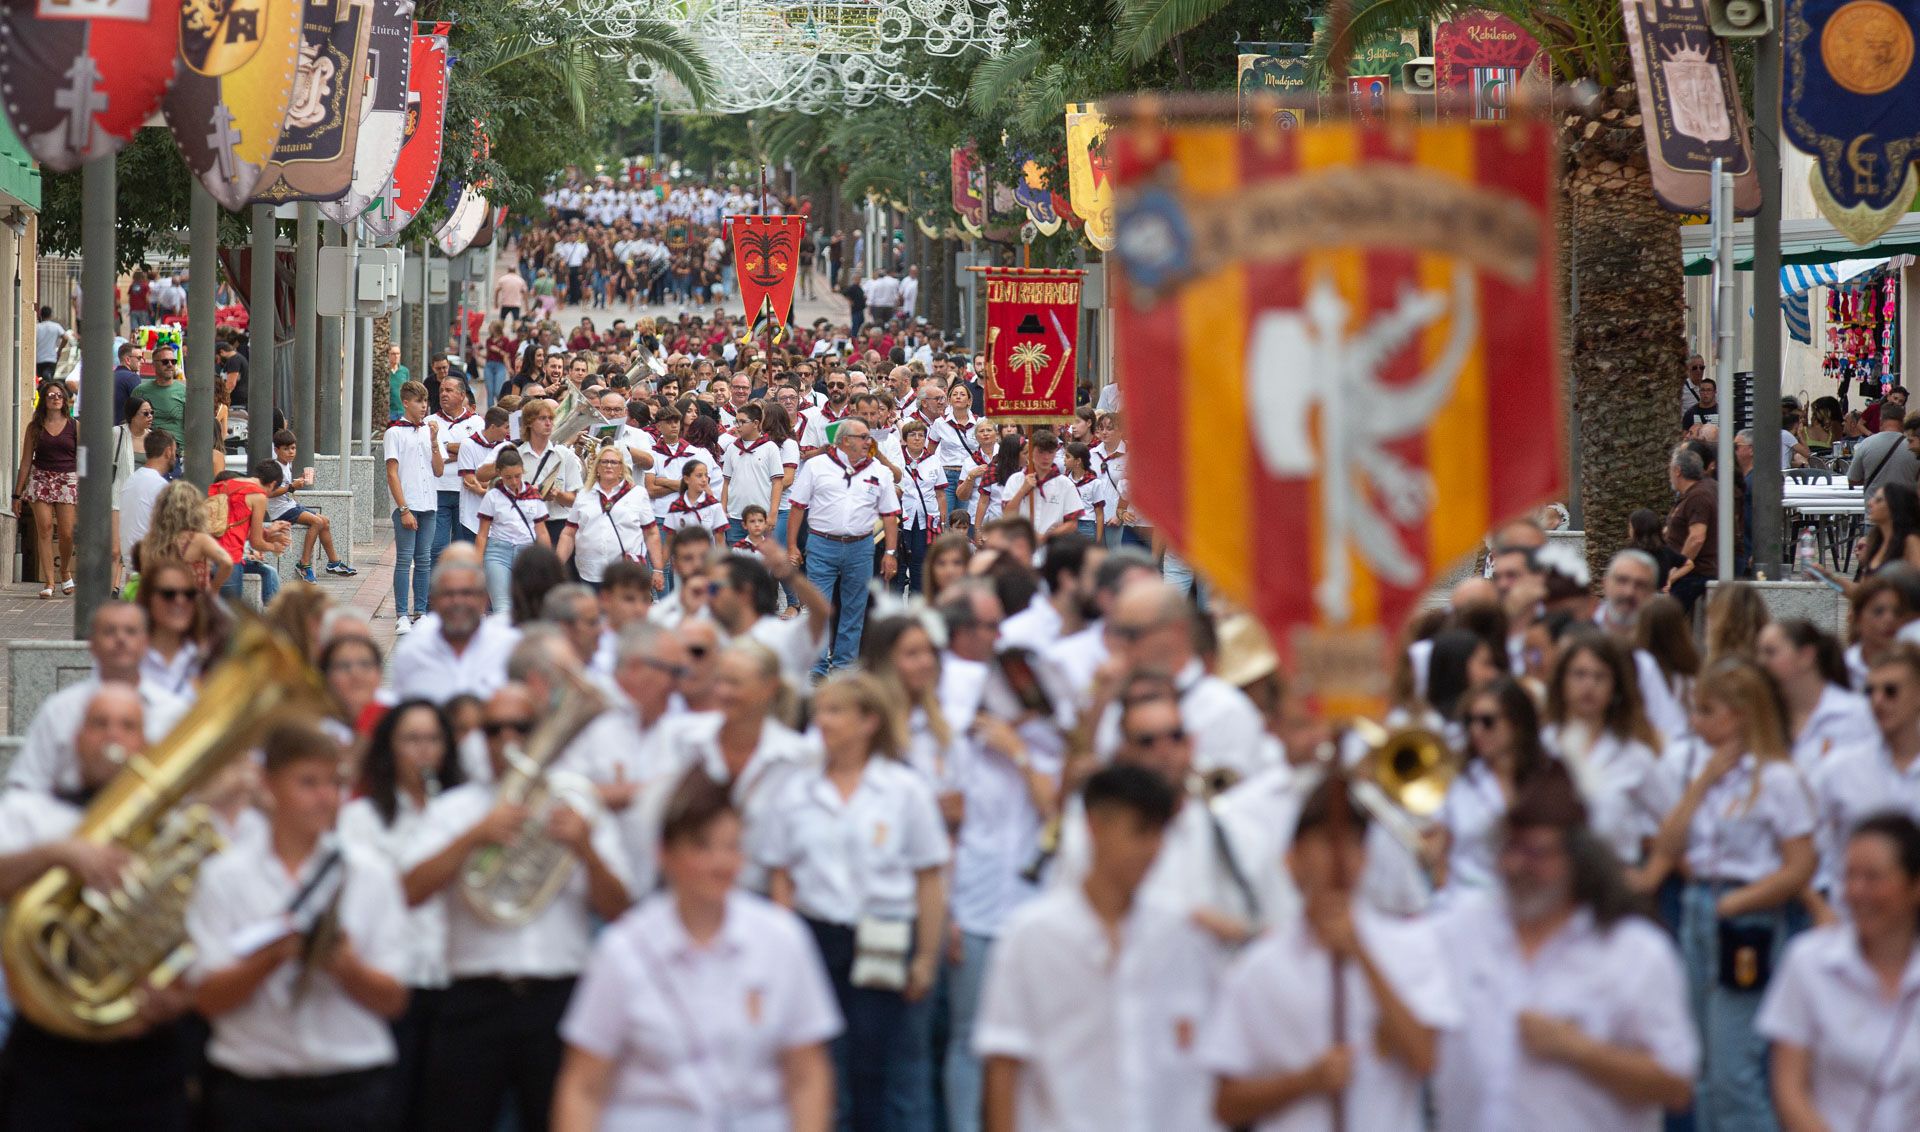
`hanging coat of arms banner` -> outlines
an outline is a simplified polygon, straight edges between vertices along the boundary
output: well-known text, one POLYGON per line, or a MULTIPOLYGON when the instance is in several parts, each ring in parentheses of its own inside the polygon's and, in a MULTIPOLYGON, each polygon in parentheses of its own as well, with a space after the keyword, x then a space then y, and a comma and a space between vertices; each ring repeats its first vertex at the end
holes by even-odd
POLYGON ((983 232, 986 222, 986 207, 985 174, 974 147, 970 145, 951 149, 952 185, 952 204, 963 227, 971 237, 978 238, 983 232))
POLYGON ((376 0, 373 6, 365 63, 359 127, 354 152, 352 181, 347 191, 338 200, 322 204, 320 211, 329 219, 344 225, 363 212, 380 195, 391 174, 405 138, 409 65, 411 52, 411 0, 376 0))
POLYGON ((1434 32, 1436 108, 1440 120, 1462 117, 1485 121, 1505 120, 1509 115, 1518 84, 1524 81, 1544 81, 1547 59, 1533 36, 1508 17, 1479 10, 1465 12, 1438 24, 1434 32))
POLYGON ((449 186, 448 217, 437 227, 433 238, 441 253, 450 258, 461 254, 471 245, 490 212, 491 204, 471 185, 453 182, 449 186))
POLYGON ((1357 695, 1384 679, 1383 648, 1438 574, 1478 547, 1485 530, 1560 493, 1564 474, 1553 216, 1558 166, 1549 125, 1527 120, 1433 125, 1330 123, 1284 131, 1265 127, 1119 125, 1112 140, 1120 201, 1115 350, 1127 428, 1131 501, 1222 594, 1256 614, 1304 673, 1357 695))
POLYGON ((179 60, 180 0, 6 0, 0 11, 0 88, 13 129, 33 158, 53 171, 70 172, 93 159, 116 154, 154 113, 174 76, 179 60))
POLYGON ((377 237, 392 238, 425 206, 438 175, 442 153, 448 74, 448 36, 451 24, 443 22, 434 24, 432 33, 413 35, 408 76, 407 117, 402 146, 388 187, 366 212, 367 224, 377 237))
POLYGON ((1022 424, 1067 423, 1074 419, 1076 388, 1074 369, 1084 272, 1076 269, 1028 269, 1007 267, 984 269, 987 302, 985 415, 994 421, 1011 420, 1022 424))
POLYGON ((1067 104, 1065 127, 1067 146, 1071 208, 1083 220, 1087 239, 1102 252, 1113 249, 1113 189, 1106 143, 1108 123, 1095 104, 1067 104))
POLYGON ((1013 189, 1013 198, 1040 233, 1049 236, 1057 232, 1062 222, 1053 204, 1053 194, 1050 187, 1050 171, 1037 155, 1018 149, 1010 151, 1017 176, 1013 189))
POLYGON ((1717 157, 1735 178, 1735 209, 1741 215, 1754 215, 1760 207, 1760 186, 1753 167, 1748 126, 1724 41, 1712 33, 1704 8, 1665 5, 1653 0, 1622 0, 1624 27, 1633 63, 1654 192, 1667 210, 1698 215, 1712 210, 1712 163, 1717 157))
POLYGON ((237 1, 215 20, 215 47, 228 46, 231 39, 248 38, 253 46, 243 59, 217 74, 210 73, 211 59, 230 63, 241 53, 206 48, 200 67, 186 56, 192 37, 185 33, 194 23, 201 2, 191 0, 183 10, 182 66, 163 102, 163 114, 188 169, 222 207, 237 212, 246 206, 264 175, 285 122, 294 87, 302 35, 302 0, 267 0, 243 8, 237 1))
POLYGON ((1311 45, 1306 43, 1240 43, 1236 63, 1239 121, 1242 128, 1251 126, 1257 105, 1264 95, 1276 101, 1271 111, 1274 123, 1282 128, 1289 128, 1318 119, 1310 108, 1317 104, 1314 73, 1309 56, 1311 45))
POLYGON ((342 0, 306 0, 300 63, 293 96, 265 187, 255 193, 261 203, 337 200, 350 189, 366 79, 365 53, 370 39, 371 3, 342 0))
POLYGON ((734 215, 729 217, 737 279, 747 321, 751 326, 770 308, 775 327, 783 327, 788 323, 799 264, 799 251, 805 238, 805 215, 775 216, 734 215))
POLYGON ((1856 244, 1868 244, 1894 225, 1912 206, 1920 180, 1911 163, 1920 149, 1920 84, 1912 77, 1915 49, 1913 5, 1898 6, 1878 0, 1793 0, 1786 5, 1782 130, 1792 144, 1815 159, 1810 179, 1816 207, 1856 244))

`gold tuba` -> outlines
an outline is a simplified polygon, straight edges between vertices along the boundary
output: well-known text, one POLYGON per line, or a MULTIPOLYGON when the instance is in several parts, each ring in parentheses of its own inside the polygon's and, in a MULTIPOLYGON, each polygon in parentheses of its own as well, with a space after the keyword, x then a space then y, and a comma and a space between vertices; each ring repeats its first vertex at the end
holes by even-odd
POLYGON ((147 986, 167 986, 181 975, 193 954, 185 936, 184 917, 201 863, 224 846, 205 804, 185 802, 193 792, 234 759, 245 756, 271 724, 302 713, 323 714, 331 701, 312 666, 263 622, 253 617, 242 625, 227 656, 211 673, 192 708, 168 736, 143 755, 132 757, 90 803, 74 836, 124 848, 132 858, 118 889, 105 893, 84 886, 64 868, 53 868, 15 896, 8 909, 1 946, 13 996, 25 1016, 48 1031, 79 1040, 111 1040, 137 1024, 138 997, 147 986))
POLYGON ((477 848, 464 862, 458 879, 462 897, 477 916, 495 926, 511 928, 529 923, 552 901, 569 878, 576 863, 570 850, 546 834, 546 822, 563 805, 591 820, 600 812, 599 800, 589 786, 553 777, 550 765, 580 732, 608 706, 604 695, 571 668, 555 668, 556 702, 521 750, 507 750, 507 770, 498 784, 498 801, 527 807, 529 817, 509 844, 477 848))
POLYGON ((1366 718, 1347 719, 1343 728, 1366 745, 1367 752, 1355 769, 1353 798, 1368 811, 1369 816, 1409 849, 1417 852, 1429 823, 1439 812, 1458 770, 1458 761, 1443 736, 1420 728, 1387 728, 1366 718))

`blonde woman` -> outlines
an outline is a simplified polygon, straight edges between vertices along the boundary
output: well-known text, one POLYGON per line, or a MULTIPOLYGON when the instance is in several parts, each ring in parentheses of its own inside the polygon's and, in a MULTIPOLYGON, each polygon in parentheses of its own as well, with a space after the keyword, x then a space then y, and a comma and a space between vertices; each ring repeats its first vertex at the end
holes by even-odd
POLYGON ((1730 658, 1757 660, 1759 634, 1772 618, 1757 591, 1748 583, 1734 582, 1716 587, 1708 605, 1706 623, 1706 661, 1711 664, 1730 658))
POLYGON ((232 557, 206 528, 206 496, 186 480, 176 480, 168 485, 156 499, 151 524, 138 549, 137 566, 164 558, 177 558, 191 570, 195 588, 208 593, 218 592, 236 566, 232 557))
POLYGON ((646 491, 636 488, 620 448, 607 446, 600 451, 594 462, 594 483, 577 495, 555 551, 563 563, 571 557, 582 580, 598 589, 607 566, 622 559, 648 562, 654 567, 653 584, 656 591, 664 588, 663 556, 656 514, 646 491))
POLYGON ((892 1128, 890 1082, 925 1082, 928 1087, 897 1099, 917 1110, 931 1106, 931 1059, 918 1042, 902 1042, 911 1007, 926 998, 935 983, 944 932, 949 844, 931 785, 902 761, 906 724, 878 678, 862 673, 841 673, 826 681, 816 693, 814 720, 825 755, 823 766, 794 775, 783 790, 758 855, 769 871, 769 895, 805 917, 832 980, 847 1027, 832 1049, 855 1132, 892 1128), (856 955, 862 960, 859 981, 855 982, 856 955))
POLYGON ((1817 860, 1812 840, 1815 818, 1807 786, 1792 762, 1782 697, 1768 674, 1752 661, 1730 660, 1711 666, 1696 685, 1693 713, 1694 742, 1666 756, 1688 785, 1662 827, 1647 873, 1655 883, 1670 866, 1679 865, 1687 881, 1682 895, 1681 942, 1688 969, 1691 1005, 1703 1040, 1703 1073, 1696 1096, 1696 1127, 1702 1132, 1740 1132, 1777 1127, 1768 1099, 1765 1065, 1767 1043, 1753 1025, 1770 975, 1786 938, 1788 904, 1809 884, 1817 860))

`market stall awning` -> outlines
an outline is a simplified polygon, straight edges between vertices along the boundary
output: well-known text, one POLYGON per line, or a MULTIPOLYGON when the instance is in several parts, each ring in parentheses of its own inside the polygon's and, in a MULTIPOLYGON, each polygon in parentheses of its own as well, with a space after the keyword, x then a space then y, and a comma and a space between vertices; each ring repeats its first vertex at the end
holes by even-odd
POLYGON ((10 198, 29 209, 37 211, 40 206, 40 174, 25 149, 17 139, 3 109, 0 109, 0 197, 10 198))
MULTIPOLYGON (((1920 254, 1920 212, 1904 216, 1876 242, 1866 246, 1856 245, 1824 219, 1782 221, 1781 230, 1782 265, 1819 264, 1866 258, 1883 259, 1899 254, 1920 254)), ((1710 225, 1696 224, 1681 227, 1683 263, 1687 275, 1710 275, 1713 255, 1710 225)), ((1742 221, 1734 225, 1735 263, 1740 270, 1752 270, 1754 222, 1742 221)))
MULTIPOLYGON (((1781 268, 1782 309, 1789 333, 1794 340, 1808 344, 1812 343, 1808 291, 1817 286, 1833 286, 1875 270, 1891 262, 1891 258, 1865 258, 1814 264, 1792 264, 1781 268)), ((1910 262, 1911 257, 1902 256, 1902 262, 1910 262)))

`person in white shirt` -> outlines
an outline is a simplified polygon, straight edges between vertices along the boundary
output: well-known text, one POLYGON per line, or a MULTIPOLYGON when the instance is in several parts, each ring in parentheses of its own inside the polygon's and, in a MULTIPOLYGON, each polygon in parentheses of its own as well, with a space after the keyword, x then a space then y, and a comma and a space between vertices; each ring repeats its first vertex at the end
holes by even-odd
POLYGON ((1853 830, 1845 848, 1844 889, 1853 920, 1804 932, 1788 945, 1755 1024, 1772 1044, 1772 1095, 1782 1126, 1792 1132, 1906 1132, 1920 1108, 1920 1026, 1914 1023, 1920 1004, 1920 825, 1906 815, 1882 814, 1867 819, 1853 830))
MULTIPOLYGON (((449 972, 453 980, 431 1034, 425 1076, 426 1132, 467 1132, 498 1127, 510 1093, 521 1132, 543 1132, 548 1126, 554 1083, 564 1050, 557 1030, 591 946, 593 919, 616 920, 630 904, 625 854, 612 821, 596 806, 586 805, 592 786, 563 769, 551 769, 544 775, 556 804, 534 827, 526 807, 498 798, 493 788, 472 783, 441 794, 429 804, 419 833, 408 850, 407 897, 416 906, 455 883, 476 850, 503 851, 530 835, 544 838, 565 849, 567 876, 552 899, 531 909, 526 922, 507 926, 479 916, 468 902, 452 893, 447 901, 449 972)), ((488 699, 482 719, 495 778, 507 772, 507 750, 524 744, 538 722, 537 706, 523 685, 507 685, 488 699)))
POLYGON ((1772 1127, 1773 1118, 1765 1081, 1766 1040, 1753 1028, 1768 972, 1774 968, 1787 934, 1786 905, 1805 891, 1815 872, 1815 817, 1807 786, 1790 759, 1785 725, 1770 678, 1752 662, 1728 660, 1703 674, 1696 687, 1692 725, 1697 740, 1664 759, 1688 786, 1662 827, 1642 882, 1655 885, 1676 864, 1684 864, 1687 883, 1682 895, 1680 939, 1688 970, 1690 999, 1703 1042, 1703 1071, 1696 1089, 1695 1120, 1702 1132, 1772 1127))
POLYGON ((268 838, 231 847, 202 867, 185 920, 196 954, 190 975, 196 1008, 210 1020, 208 1111, 216 1128, 378 1132, 387 1118, 387 1072, 397 1054, 390 1023, 405 1010, 408 921, 398 879, 390 864, 331 833, 341 806, 340 749, 331 737, 302 724, 280 724, 263 742, 266 793, 271 802, 268 838))
MULTIPOLYGON (((12 1018, 0 1059, 6 1067, 6 1126, 23 1129, 98 1128, 187 1129, 190 1109, 182 1068, 190 1054, 191 1038, 176 1021, 191 1007, 188 993, 179 984, 147 988, 139 1019, 109 1041, 75 1040, 44 1029, 24 1014, 12 1018)), ((117 890, 127 857, 124 847, 76 836, 87 796, 100 790, 120 772, 126 758, 140 754, 146 747, 140 695, 128 684, 99 685, 79 708, 75 744, 76 788, 67 799, 17 787, 0 790, 0 902, 8 902, 54 867, 63 869, 101 894, 117 890)))
POLYGON ((1853 692, 1842 645, 1834 638, 1805 619, 1794 618, 1770 623, 1761 629, 1756 642, 1757 658, 1779 684, 1786 705, 1795 765, 1810 778, 1829 755, 1849 747, 1872 742, 1879 736, 1866 696, 1853 692))
POLYGON ((842 1019, 823 967, 804 924, 790 912, 735 886, 746 857, 743 820, 726 790, 697 766, 682 777, 664 809, 658 853, 667 888, 647 898, 600 936, 560 1028, 568 1047, 556 1091, 554 1132, 652 1132, 669 1129, 724 1128, 827 1132, 833 1116, 833 1071, 825 1043, 842 1031, 842 1019))
POLYGON ((405 634, 427 610, 427 595, 435 558, 434 545, 438 508, 437 482, 446 465, 439 437, 439 422, 428 418, 428 392, 422 383, 409 380, 400 387, 403 416, 390 423, 383 436, 383 451, 389 495, 394 502, 394 606, 397 634, 405 634))
POLYGON ((1500 676, 1479 684, 1459 700, 1459 714, 1466 727, 1465 760, 1447 790, 1433 828, 1423 835, 1423 860, 1444 863, 1441 884, 1452 895, 1465 891, 1490 889, 1496 882, 1495 863, 1502 818, 1516 794, 1549 768, 1552 760, 1543 743, 1540 719, 1531 694, 1512 677, 1500 676))
POLYGON ((1336 1102, 1349 1129, 1417 1129, 1422 1125, 1420 1084, 1435 1064, 1439 1034, 1461 1023, 1461 1007, 1446 976, 1440 940, 1422 920, 1396 920, 1374 912, 1358 894, 1365 871, 1367 817, 1350 799, 1344 779, 1327 778, 1304 799, 1285 862, 1303 898, 1303 917, 1268 933, 1239 954, 1224 979, 1199 1041, 1199 1059, 1216 1075, 1215 1115, 1222 1123, 1267 1132, 1313 1132, 1333 1128, 1336 1102))
POLYGON ((155 502, 168 484, 167 474, 174 465, 178 450, 177 439, 158 428, 151 428, 144 438, 143 464, 132 472, 121 485, 116 504, 119 521, 123 563, 132 570, 134 553, 150 528, 155 502))
POLYGON ((708 608, 709 614, 731 640, 751 639, 770 649, 779 659, 783 679, 796 697, 808 689, 807 672, 819 656, 832 620, 832 607, 823 594, 804 576, 795 571, 783 555, 763 557, 741 553, 716 553, 710 572, 713 582, 708 608), (790 585, 804 610, 803 616, 784 619, 775 616, 779 585, 790 585))
POLYGON ((459 485, 455 541, 477 542, 480 503, 498 476, 497 457, 509 449, 517 452, 510 437, 510 413, 498 406, 493 406, 481 417, 482 427, 468 436, 461 444, 460 453, 455 462, 455 475, 459 485))
POLYGON ((523 464, 518 450, 503 446, 493 458, 496 477, 477 506, 478 530, 476 545, 484 563, 492 612, 507 613, 511 608, 513 564, 522 550, 533 545, 551 548, 551 538, 545 522, 549 509, 537 490, 525 481, 523 464))
POLYGON ((473 541, 474 524, 464 503, 463 483, 464 473, 479 465, 461 463, 466 441, 486 428, 494 414, 491 410, 483 417, 471 408, 467 383, 458 376, 446 376, 439 383, 439 411, 432 416, 439 429, 439 441, 444 453, 443 468, 436 478, 434 496, 437 508, 431 565, 437 565, 440 556, 451 541, 473 541))
POLYGON ((573 450, 552 443, 557 408, 554 402, 544 399, 535 399, 521 407, 522 441, 518 444, 527 483, 533 486, 547 503, 549 511, 548 530, 556 545, 562 536, 568 516, 584 486, 581 459, 573 450))
POLYGON ((793 517, 788 529, 788 552, 795 565, 804 563, 809 580, 825 594, 837 601, 840 613, 837 630, 826 654, 813 666, 816 674, 852 665, 857 657, 867 607, 868 585, 874 572, 873 533, 877 524, 881 528, 884 547, 879 574, 888 581, 897 573, 899 499, 890 474, 875 465, 867 424, 850 418, 842 422, 835 447, 804 462, 791 493, 793 517), (803 529, 810 533, 805 555, 800 554, 800 534, 803 529))
POLYGON ((484 574, 471 548, 451 548, 433 577, 432 616, 422 623, 419 631, 397 644, 392 657, 392 691, 396 699, 425 698, 442 705, 462 693, 485 699, 506 682, 506 659, 522 635, 503 618, 487 618, 484 574))
MULTIPOLYGON (((436 705, 421 698, 396 703, 373 728, 354 787, 359 795, 342 807, 337 828, 342 842, 377 856, 397 872, 405 867, 407 850, 420 830, 427 805, 441 791, 455 789, 466 782, 458 746, 449 722, 436 705)), ((389 1109, 399 1116, 398 1127, 419 1127, 424 1120, 422 1081, 428 1029, 448 986, 445 895, 436 894, 407 913, 408 962, 398 975, 409 991, 407 1011, 395 1024, 396 1059, 388 1100, 389 1109)))
POLYGON ((1647 846, 1679 796, 1680 784, 1659 766, 1658 738, 1642 711, 1637 679, 1627 649, 1597 629, 1583 628, 1570 633, 1561 645, 1549 683, 1542 733, 1542 745, 1570 771, 1590 811, 1593 831, 1607 842, 1623 865, 1634 867, 1645 858, 1647 846))
POLYGON ((769 514, 778 513, 785 475, 782 446, 762 433, 763 410, 758 404, 748 404, 735 413, 734 444, 726 450, 721 462, 723 475, 722 498, 728 521, 726 543, 730 546, 745 538, 744 513, 747 507, 756 505, 769 514))
MULTIPOLYGON (((656 512, 646 492, 633 483, 626 461, 618 447, 607 447, 600 450, 594 465, 595 484, 577 496, 555 551, 563 562, 572 559, 581 578, 598 588, 609 564, 622 560, 660 565, 664 563, 656 512)), ((653 570, 653 585, 657 590, 665 587, 665 571, 653 570)))
POLYGON ((816 692, 813 719, 826 755, 822 767, 792 776, 777 802, 761 853, 773 899, 806 917, 834 985, 848 1028, 835 1043, 834 1058, 855 1131, 876 1132, 890 1127, 891 1112, 931 1109, 931 1095, 907 1095, 902 1083, 931 1080, 923 1051, 905 1049, 899 1039, 909 1008, 932 992, 945 939, 946 867, 951 849, 931 786, 901 760, 902 714, 871 675, 839 673, 816 692))
POLYGON ((682 490, 673 496, 661 511, 661 522, 668 531, 674 532, 691 527, 705 528, 715 542, 722 540, 729 528, 729 520, 724 504, 710 489, 713 469, 709 461, 690 459, 683 465, 681 479, 682 490))
POLYGON ((1025 455, 1025 466, 1003 485, 1005 496, 1002 512, 1007 515, 1024 514, 1033 527, 1038 541, 1042 543, 1057 535, 1076 532, 1085 509, 1079 490, 1057 465, 1060 446, 1058 438, 1051 431, 1037 430, 1025 455))
POLYGON ((1698 1039, 1686 1008, 1685 977, 1676 947, 1631 890, 1600 833, 1586 826, 1586 809, 1570 777, 1557 769, 1522 790, 1505 818, 1498 862, 1500 886, 1452 901, 1436 920, 1455 994, 1465 1009, 1460 1026, 1441 1035, 1434 1093, 1439 1132, 1553 1128, 1565 1132, 1653 1132, 1661 1126, 1661 1111, 1686 1108, 1699 1062, 1698 1039))
POLYGON ((167 734, 185 713, 190 704, 154 680, 142 680, 142 663, 149 646, 147 616, 142 606, 130 603, 110 602, 97 607, 89 624, 88 647, 95 671, 87 678, 65 687, 41 703, 27 728, 19 749, 6 771, 5 786, 50 794, 75 794, 83 789, 76 744, 86 705, 104 685, 117 684, 136 688, 142 702, 147 741, 156 742, 167 734))
POLYGON ((557 765, 592 782, 598 800, 617 824, 629 863, 646 853, 646 832, 632 803, 645 789, 679 769, 665 755, 666 731, 673 718, 686 710, 676 694, 689 673, 690 655, 677 633, 643 619, 624 627, 616 644, 608 707, 586 726, 562 754, 557 765))
POLYGON ((993 950, 972 1048, 985 1060, 984 1127, 988 1132, 1125 1132, 1170 1129, 1198 1132, 1214 1129, 1210 1077, 1196 1056, 1200 1029, 1211 1012, 1217 978, 1203 939, 1184 919, 1144 898, 1141 883, 1161 852, 1163 835, 1179 801, 1173 787, 1150 769, 1122 764, 1103 768, 1088 779, 1082 794, 1092 847, 1091 865, 1082 883, 1058 887, 1014 913, 993 950))
POLYGON ((900 464, 902 475, 897 486, 901 501, 901 569, 895 579, 895 590, 920 594, 926 593, 926 560, 928 550, 944 528, 945 514, 942 510, 947 493, 944 471, 937 448, 930 443, 928 427, 918 416, 907 419, 901 430, 902 457, 900 464))
POLYGON ((1901 642, 1871 670, 1867 686, 1877 727, 1873 740, 1844 747, 1825 757, 1807 776, 1813 790, 1818 827, 1816 844, 1822 860, 1813 887, 1843 913, 1844 868, 1849 837, 1860 821, 1876 813, 1894 812, 1920 819, 1920 647, 1901 642))

